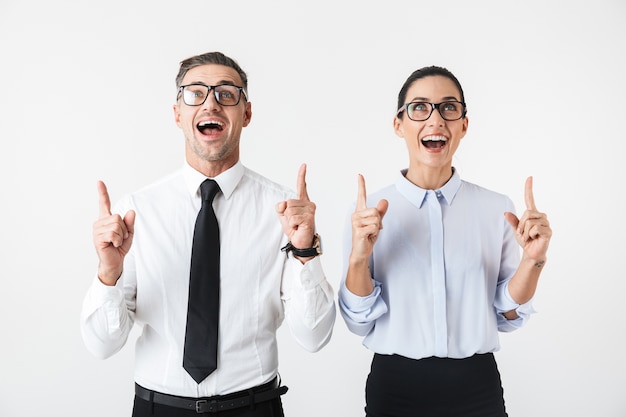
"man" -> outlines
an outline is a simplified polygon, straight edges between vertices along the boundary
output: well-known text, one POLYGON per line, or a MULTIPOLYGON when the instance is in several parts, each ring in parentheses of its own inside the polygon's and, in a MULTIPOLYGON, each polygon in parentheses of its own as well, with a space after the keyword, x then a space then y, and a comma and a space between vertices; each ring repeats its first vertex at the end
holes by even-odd
POLYGON ((124 346, 134 322, 142 323, 143 330, 136 347, 134 416, 185 416, 208 412, 217 416, 284 416, 280 397, 287 389, 279 383, 276 332, 285 318, 294 337, 306 349, 313 352, 322 348, 330 339, 335 318, 334 291, 326 279, 319 258, 319 237, 315 232, 315 204, 308 199, 305 180, 306 166, 300 168, 297 181, 297 195, 243 166, 239 159, 240 134, 251 121, 252 111, 247 95, 247 76, 235 61, 219 52, 211 52, 183 60, 176 80, 178 91, 174 112, 175 121, 184 133, 186 162, 180 170, 122 199, 112 213, 106 185, 99 181, 100 218, 93 225, 93 239, 99 259, 98 273, 84 300, 81 322, 84 343, 95 356, 106 359, 124 346), (217 219, 217 230, 210 235, 217 235, 218 268, 206 249, 197 257, 196 240, 206 239, 199 233, 200 214, 211 210, 217 219), (208 277, 196 282, 191 275, 202 263, 217 270, 219 283, 218 300, 200 301, 199 307, 192 303, 208 282, 208 277), (194 334, 191 319, 218 305, 220 310, 208 316, 219 316, 217 341, 210 341, 211 317, 205 318, 202 330, 194 334), (199 364, 214 354, 201 352, 199 359, 190 359, 191 352, 217 342, 217 357, 205 372, 199 364), (204 190, 207 178, 214 179, 219 188, 211 203, 204 190))

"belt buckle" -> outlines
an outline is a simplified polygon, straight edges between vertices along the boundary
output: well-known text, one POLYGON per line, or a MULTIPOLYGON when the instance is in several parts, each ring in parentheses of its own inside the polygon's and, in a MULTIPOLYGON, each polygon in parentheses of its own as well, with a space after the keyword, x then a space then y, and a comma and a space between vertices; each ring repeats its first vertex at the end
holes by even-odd
POLYGON ((213 412, 217 410, 217 405, 218 401, 216 400, 206 401, 208 400, 199 400, 195 402, 196 413, 201 414, 199 413, 213 412))
POLYGON ((197 400, 195 404, 196 413, 203 413, 203 406, 208 402, 205 400, 197 400))

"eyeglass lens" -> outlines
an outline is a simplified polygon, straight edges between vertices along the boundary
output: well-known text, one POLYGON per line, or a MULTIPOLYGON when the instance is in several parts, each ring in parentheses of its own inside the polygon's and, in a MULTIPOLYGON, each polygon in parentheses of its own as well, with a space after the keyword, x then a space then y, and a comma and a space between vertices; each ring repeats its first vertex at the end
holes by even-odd
POLYGON ((464 108, 463 103, 455 101, 447 101, 436 104, 427 102, 412 102, 407 105, 407 113, 410 119, 417 121, 423 121, 428 119, 436 107, 437 109, 443 119, 449 121, 459 120, 463 116, 464 108))
POLYGON ((197 106, 203 104, 206 100, 211 90, 213 90, 215 98, 220 105, 231 106, 237 105, 240 99, 241 89, 236 86, 227 84, 216 86, 208 86, 201 84, 193 84, 182 87, 182 97, 185 104, 192 106, 197 106))

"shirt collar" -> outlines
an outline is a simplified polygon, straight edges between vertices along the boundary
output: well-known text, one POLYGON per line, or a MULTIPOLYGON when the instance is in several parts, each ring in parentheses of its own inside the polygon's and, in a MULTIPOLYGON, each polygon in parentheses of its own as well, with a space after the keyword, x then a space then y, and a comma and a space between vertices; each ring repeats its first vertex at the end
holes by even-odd
MULTIPOLYGON (((428 190, 419 187, 409 181, 406 177, 407 169, 402 169, 396 181, 396 187, 399 192, 413 204, 420 209, 425 200, 428 190)), ((434 191, 441 194, 441 199, 445 201, 448 205, 451 205, 454 198, 461 185, 461 180, 458 171, 453 167, 453 173, 451 178, 440 188, 434 191)))
MULTIPOLYGON (((235 165, 217 176, 213 178, 218 184, 225 199, 229 199, 245 173, 245 168, 239 160, 235 165)), ((189 192, 192 197, 199 195, 199 188, 203 181, 207 179, 208 177, 191 167, 188 163, 185 163, 183 167, 183 173, 188 192, 189 192)))

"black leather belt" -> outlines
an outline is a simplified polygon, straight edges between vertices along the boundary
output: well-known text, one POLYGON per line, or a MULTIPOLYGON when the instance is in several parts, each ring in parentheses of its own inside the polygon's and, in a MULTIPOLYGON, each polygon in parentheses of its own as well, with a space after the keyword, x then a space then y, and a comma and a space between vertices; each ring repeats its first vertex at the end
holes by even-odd
POLYGON ((212 397, 196 398, 183 397, 166 394, 150 390, 135 384, 135 395, 141 399, 163 405, 190 410, 194 410, 198 413, 212 413, 249 406, 276 398, 286 393, 289 387, 285 386, 279 386, 278 377, 268 383, 252 388, 234 393, 212 397))

